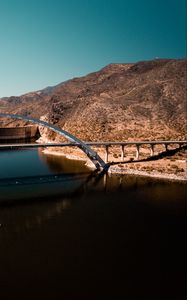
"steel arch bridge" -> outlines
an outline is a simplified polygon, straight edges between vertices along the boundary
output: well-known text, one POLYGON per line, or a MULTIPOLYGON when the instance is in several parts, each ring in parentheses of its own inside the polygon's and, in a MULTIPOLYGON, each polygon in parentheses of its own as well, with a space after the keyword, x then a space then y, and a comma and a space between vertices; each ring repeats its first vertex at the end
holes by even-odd
POLYGON ((68 132, 62 129, 47 122, 37 119, 26 116, 14 114, 4 113, 0 113, 0 117, 2 117, 16 119, 27 121, 43 126, 51 130, 64 137, 69 141, 77 144, 78 147, 85 153, 95 166, 97 170, 101 170, 101 169, 105 170, 109 169, 107 165, 98 154, 82 141, 75 136, 68 132))

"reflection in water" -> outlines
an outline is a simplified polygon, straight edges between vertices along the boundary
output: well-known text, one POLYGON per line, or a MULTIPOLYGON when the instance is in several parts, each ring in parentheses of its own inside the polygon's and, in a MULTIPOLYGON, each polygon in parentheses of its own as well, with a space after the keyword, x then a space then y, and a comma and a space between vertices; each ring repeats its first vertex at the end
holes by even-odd
POLYGON ((9 234, 10 231, 13 232, 29 231, 42 225, 42 224, 55 217, 62 214, 64 209, 69 209, 71 205, 71 199, 65 198, 60 201, 54 201, 50 203, 48 201, 47 205, 43 202, 37 203, 33 203, 21 204, 22 206, 18 205, 10 206, 11 205, 1 206, 0 212, 1 232, 9 234), (23 213, 24 210, 24 215, 23 213))
POLYGON ((186 185, 184 184, 133 176, 99 176, 79 166, 73 174, 73 162, 56 157, 48 156, 41 160, 36 150, 11 152, 0 156, 0 219, 0 278, 1 298, 6 299, 12 299, 21 292, 25 300, 29 294, 33 300, 36 295, 42 294, 41 299, 72 299, 84 296, 88 299, 92 299, 92 294, 95 290, 94 300, 103 291, 103 299, 108 299, 112 295, 112 299, 185 299, 186 277, 186 254, 187 202, 184 196, 186 192, 186 185), (17 167, 17 177, 15 169, 15 157, 22 167, 22 171, 17 167), (16 184, 15 180, 23 181, 21 185, 16 184), (101 283, 100 290, 97 283, 101 283))
POLYGON ((130 176, 110 176, 106 174, 98 174, 94 172, 90 173, 85 173, 53 175, 48 175, 42 178, 36 176, 21 179, 17 178, 16 179, 0 180, 0 216, 1 230, 8 230, 9 226, 13 226, 12 230, 18 231, 27 229, 31 229, 35 226, 40 226, 48 220, 62 214, 64 209, 70 209, 77 199, 83 199, 94 195, 102 201, 104 197, 114 197, 117 202, 122 197, 125 201, 129 201, 129 195, 136 198, 138 192, 138 197, 146 203, 147 201, 155 206, 159 206, 172 209, 179 208, 183 208, 185 203, 183 196, 185 189, 185 184, 169 184, 163 181, 140 177, 130 176), (19 187, 15 182, 20 182, 19 187), (23 185, 21 183, 22 179, 23 185))
POLYGON ((45 163, 48 167, 50 171, 50 172, 55 173, 63 173, 61 172, 68 173, 74 173, 87 172, 90 170, 86 166, 84 161, 74 160, 68 159, 62 156, 46 154, 43 153, 42 149, 38 149, 38 153, 40 160, 41 161, 45 163))
MULTIPOLYGON (((43 154, 40 148, 38 151, 34 150, 22 150, 12 151, 12 157, 10 152, 8 156, 3 157, 3 161, 9 171, 12 163, 16 157, 19 163, 23 160, 23 170, 27 176, 2 178, 0 181, 0 208, 9 209, 10 205, 27 205, 32 204, 38 206, 41 202, 41 215, 37 214, 37 219, 41 222, 46 219, 46 213, 44 207, 43 200, 47 201, 47 215, 51 215, 50 214, 48 205, 52 211, 56 212, 56 205, 59 207, 62 200, 62 208, 68 200, 69 205, 72 199, 83 197, 90 193, 100 193, 100 196, 112 194, 117 198, 118 193, 122 194, 124 199, 131 193, 136 195, 136 192, 145 201, 148 196, 149 202, 154 202, 154 205, 158 205, 162 202, 161 206, 168 205, 171 207, 176 205, 180 205, 183 198, 185 188, 185 184, 173 183, 169 183, 159 180, 154 180, 147 178, 132 176, 111 176, 105 173, 92 172, 86 167, 82 161, 67 160, 63 157, 43 154), (33 164, 34 169, 36 176, 28 176, 29 173, 24 168, 27 159, 29 159, 29 163, 33 164), (36 175, 39 171, 49 173, 45 175, 36 175), (49 206, 49 201, 53 202, 49 206), (47 165, 48 171, 46 172, 46 167, 47 165), (45 162, 45 167, 42 166, 45 162)), ((0 177, 2 177, 4 173, 0 171, 0 177)), ((18 215, 17 210, 14 215, 18 215)), ((29 223, 28 217, 26 222, 29 223)), ((18 170, 14 170, 13 174, 18 170)), ((30 210, 32 207, 28 206, 30 210)), ((2 163, 0 158, 1 166, 2 163)), ((2 219, 2 210, 1 217, 2 219)), ((15 223, 17 224, 18 220, 15 223)))

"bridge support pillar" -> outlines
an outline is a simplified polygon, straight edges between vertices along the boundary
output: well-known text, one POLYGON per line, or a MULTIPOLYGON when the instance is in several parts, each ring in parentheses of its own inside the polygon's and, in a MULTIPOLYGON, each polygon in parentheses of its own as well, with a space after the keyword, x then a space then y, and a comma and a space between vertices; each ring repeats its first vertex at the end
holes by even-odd
POLYGON ((168 152, 168 144, 164 144, 166 152, 167 150, 168 152))
POLYGON ((123 163, 124 159, 124 155, 125 157, 124 152, 124 145, 122 145, 121 148, 121 160, 123 163))
POLYGON ((108 161, 109 151, 109 145, 106 145, 105 148, 105 163, 109 162, 108 161))
POLYGON ((137 144, 136 147, 136 157, 137 161, 139 158, 140 150, 139 152, 140 146, 140 145, 137 144))
POLYGON ((155 155, 154 154, 154 144, 151 144, 150 155, 151 156, 155 155))
POLYGON ((183 145, 182 144, 178 144, 179 148, 182 148, 183 145))

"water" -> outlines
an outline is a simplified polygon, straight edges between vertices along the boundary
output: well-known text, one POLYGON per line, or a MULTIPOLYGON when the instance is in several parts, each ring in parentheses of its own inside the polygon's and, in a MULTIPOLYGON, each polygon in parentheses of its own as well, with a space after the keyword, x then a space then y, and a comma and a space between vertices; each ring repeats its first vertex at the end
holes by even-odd
POLYGON ((175 183, 132 176, 104 176, 98 177, 87 169, 82 162, 70 161, 57 156, 45 155, 39 150, 0 151, 0 289, 1 299, 11 299, 17 295, 22 299, 74 299, 80 296, 84 299, 108 298, 119 299, 186 299, 187 276, 186 271, 186 254, 187 202, 185 198, 186 185, 181 183, 175 183))

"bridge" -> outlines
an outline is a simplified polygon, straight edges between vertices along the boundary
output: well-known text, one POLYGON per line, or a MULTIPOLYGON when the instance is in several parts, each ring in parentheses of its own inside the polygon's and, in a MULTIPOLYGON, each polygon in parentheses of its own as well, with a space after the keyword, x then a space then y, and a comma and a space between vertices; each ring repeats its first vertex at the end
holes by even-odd
POLYGON ((87 145, 82 141, 73 135, 66 131, 54 125, 48 123, 44 121, 26 116, 25 116, 14 114, 0 113, 0 117, 7 118, 17 119, 31 122, 32 123, 40 125, 49 129, 64 137, 69 141, 77 144, 77 145, 88 157, 93 163, 98 170, 102 169, 106 169, 106 171, 108 167, 107 165, 96 152, 91 149, 89 145, 87 145))
MULTIPOLYGON (((162 145, 164 146, 166 151, 168 150, 168 146, 171 145, 177 145, 180 147, 187 145, 187 141, 184 141, 173 140, 169 141, 145 141, 113 142, 83 142, 88 146, 101 147, 105 149, 105 158, 104 160, 106 164, 108 163, 109 159, 108 160, 109 154, 109 148, 112 146, 117 146, 121 147, 121 159, 122 163, 124 161, 125 153, 125 146, 135 146, 136 148, 136 152, 135 159, 137 160, 139 159, 140 151, 141 146, 146 145, 150 147, 150 156, 154 156, 154 150, 156 145, 162 145)), ((59 147, 78 147, 80 146, 76 143, 16 143, 12 144, 0 144, 0 150, 7 150, 23 148, 38 148, 59 147)))
POLYGON ((115 142, 84 142, 68 132, 44 121, 32 118, 25 116, 10 114, 6 114, 0 113, 0 117, 7 117, 29 121, 48 128, 68 139, 70 143, 43 143, 25 144, 21 143, 17 144, 1 144, 0 149, 5 149, 28 148, 35 148, 58 147, 78 147, 83 150, 89 158, 94 164, 98 170, 102 169, 107 171, 109 167, 108 161, 109 153, 109 148, 112 146, 119 146, 121 149, 121 161, 124 161, 125 153, 125 146, 135 146, 136 152, 135 159, 137 160, 139 159, 140 151, 141 146, 147 145, 150 149, 150 156, 154 156, 155 145, 163 145, 167 151, 169 145, 177 145, 180 147, 187 145, 187 141, 176 140, 144 141, 137 141, 115 142), (95 151, 90 148, 90 146, 99 147, 104 147, 105 151, 105 159, 103 160, 95 151))

